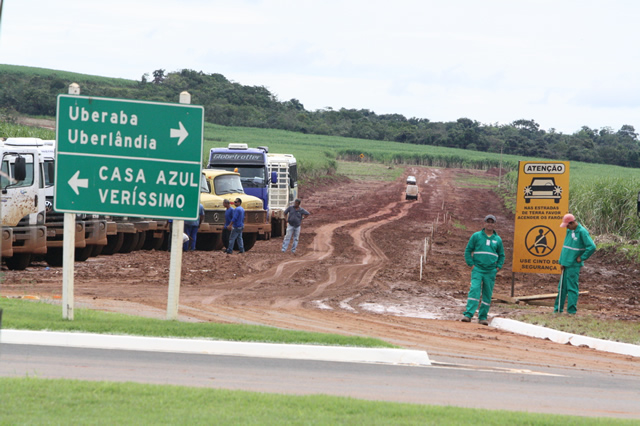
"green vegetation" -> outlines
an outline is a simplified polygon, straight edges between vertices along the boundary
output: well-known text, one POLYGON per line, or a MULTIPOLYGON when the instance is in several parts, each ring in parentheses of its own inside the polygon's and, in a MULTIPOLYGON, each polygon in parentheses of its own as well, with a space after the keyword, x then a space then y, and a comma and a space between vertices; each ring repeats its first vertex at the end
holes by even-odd
POLYGON ((492 189, 496 187, 498 182, 498 177, 489 176, 459 175, 455 177, 459 187, 466 188, 490 188, 492 189))
POLYGON ((191 323, 153 319, 98 311, 87 309, 74 309, 74 321, 63 320, 60 306, 42 302, 2 298, 0 306, 4 310, 2 320, 4 328, 16 329, 60 331, 76 331, 107 334, 135 335, 159 337, 200 338, 235 341, 246 341, 276 343, 291 343, 342 346, 375 347, 396 347, 381 340, 364 337, 296 331, 263 326, 209 323, 191 323))
POLYGON ((404 168, 400 167, 387 166, 377 163, 355 162, 337 161, 337 172, 338 174, 347 176, 352 179, 357 180, 395 181, 397 179, 404 173, 404 168))
MULTIPOLYGON (((403 143, 374 141, 340 137, 304 134, 281 130, 223 126, 206 123, 205 128, 205 138, 203 158, 204 164, 208 159, 208 151, 215 146, 225 146, 231 143, 246 143, 251 147, 268 145, 270 152, 282 152, 294 154, 298 160, 300 178, 304 180, 335 174, 338 170, 337 160, 348 160, 356 164, 366 164, 369 169, 381 171, 380 175, 390 179, 395 173, 402 174, 401 168, 395 166, 416 164, 443 167, 479 168, 484 169, 503 166, 504 172, 498 189, 496 177, 475 178, 468 184, 491 185, 503 199, 506 206, 515 212, 518 161, 534 161, 539 159, 463 150, 451 148, 414 145, 403 143), (381 173, 386 166, 390 173, 381 173)), ((616 234, 627 240, 640 240, 640 220, 636 214, 637 193, 640 188, 640 169, 576 162, 570 162, 571 179, 570 186, 571 199, 570 209, 593 234, 616 234)), ((0 122, 0 136, 38 137, 49 139, 54 137, 53 131, 0 122)))
MULTIPOLYGON (((634 126, 624 124, 617 132, 609 127, 594 129, 584 126, 571 135, 565 135, 552 129, 545 131, 533 120, 517 120, 507 125, 483 124, 468 118, 460 118, 454 122, 433 122, 426 118, 407 118, 400 114, 378 114, 367 109, 328 109, 309 111, 296 99, 281 101, 264 86, 245 86, 230 81, 220 74, 211 74, 185 69, 167 73, 163 69, 153 70, 153 80, 145 73, 139 81, 106 78, 52 70, 6 65, 0 65, 0 108, 11 108, 23 114, 55 116, 56 96, 68 92, 68 85, 73 82, 80 84, 82 95, 170 102, 176 102, 180 92, 187 90, 192 94, 192 103, 205 107, 206 122, 227 126, 238 126, 287 130, 302 134, 327 135, 374 141, 391 141, 409 145, 458 148, 480 154, 502 152, 509 155, 612 164, 640 168, 640 144, 634 126)), ((435 165, 442 167, 460 167, 462 158, 435 159, 422 153, 413 158, 414 164, 435 165)), ((395 150, 369 158, 379 162, 394 161, 395 150)), ((360 155, 360 150, 345 152, 345 156, 360 155)))
POLYGON ((590 315, 571 316, 567 315, 560 315, 551 313, 545 314, 532 314, 524 312, 515 319, 525 322, 573 334, 587 336, 612 341, 634 344, 640 344, 640 324, 628 321, 612 320, 603 320, 590 315))
POLYGON ((369 401, 323 395, 296 396, 177 386, 30 378, 0 378, 0 396, 2 400, 2 424, 60 424, 64 423, 102 425, 151 424, 259 424, 263 425, 310 424, 424 425, 429 424, 501 425, 508 424, 549 425, 633 424, 633 421, 608 418, 589 418, 508 411, 495 411, 455 407, 369 401))
POLYGON ((45 140, 50 140, 55 139, 55 133, 51 130, 39 128, 18 125, 0 121, 0 137, 28 137, 39 138, 45 140))

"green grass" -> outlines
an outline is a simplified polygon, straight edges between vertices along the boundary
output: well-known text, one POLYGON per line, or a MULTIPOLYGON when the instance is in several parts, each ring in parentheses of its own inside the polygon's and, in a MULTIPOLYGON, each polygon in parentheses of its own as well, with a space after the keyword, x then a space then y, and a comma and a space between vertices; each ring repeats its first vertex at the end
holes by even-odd
POLYGON ((466 175, 458 174, 455 178, 458 187, 465 188, 493 188, 497 187, 498 183, 498 178, 493 176, 482 176, 466 175))
POLYGON ((496 410, 473 409, 456 407, 370 401, 323 395, 298 396, 177 386, 30 378, 0 378, 0 424, 93 424, 97 425, 128 424, 225 424, 242 425, 249 424, 272 425, 294 424, 333 425, 345 424, 360 425, 421 425, 436 424, 489 425, 521 424, 534 425, 564 425, 633 424, 633 420, 622 420, 607 418, 589 418, 496 410))
POLYGON ((74 321, 62 319, 62 307, 39 301, 32 301, 4 298, 0 298, 0 307, 3 311, 2 328, 15 329, 61 331, 73 331, 106 334, 134 335, 160 337, 195 338, 203 338, 220 340, 299 344, 308 344, 338 346, 379 347, 397 347, 378 339, 355 336, 344 336, 336 334, 315 333, 253 325, 222 324, 214 323, 192 323, 162 320, 84 309, 74 309, 74 321))
POLYGON ((577 316, 561 315, 551 313, 545 314, 532 314, 523 312, 516 319, 524 322, 574 334, 592 337, 606 340, 634 344, 640 344, 640 323, 616 320, 605 320, 599 319, 591 315, 581 315, 577 316))
POLYGON ((404 167, 387 166, 377 163, 357 162, 337 161, 337 173, 344 175, 356 180, 394 181, 404 174, 404 167))
POLYGON ((129 87, 136 86, 138 82, 133 80, 117 78, 96 76, 66 71, 15 65, 0 64, 0 73, 6 72, 22 74, 30 77, 55 78, 71 82, 99 83, 103 85, 118 87, 129 87))
POLYGON ((51 130, 47 129, 25 126, 0 121, 0 137, 28 137, 39 138, 45 140, 50 140, 55 139, 55 132, 51 130))

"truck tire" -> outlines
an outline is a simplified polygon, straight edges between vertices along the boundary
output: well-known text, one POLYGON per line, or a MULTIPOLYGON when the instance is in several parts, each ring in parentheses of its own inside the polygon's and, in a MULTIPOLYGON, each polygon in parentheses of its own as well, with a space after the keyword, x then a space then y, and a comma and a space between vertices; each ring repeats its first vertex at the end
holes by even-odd
POLYGON ((198 234, 196 241, 196 249, 204 251, 212 251, 218 249, 219 251, 222 247, 222 234, 216 233, 214 234, 210 233, 198 234))
POLYGON ((138 242, 135 248, 133 249, 136 251, 142 250, 143 247, 146 240, 147 234, 147 232, 145 231, 144 231, 136 233, 138 234, 138 242))
POLYGON ((30 265, 31 261, 31 253, 14 253, 13 257, 5 258, 6 267, 10 270, 24 270, 30 265))
POLYGON ((284 219, 278 219, 272 221, 272 227, 271 236, 274 237, 280 237, 284 236, 286 229, 285 223, 284 219))
POLYGON ((62 266, 63 262, 63 247, 55 247, 53 248, 48 248, 45 256, 45 260, 49 265, 54 267, 58 267, 62 266))
POLYGON ((104 247, 103 245, 93 245, 93 249, 91 255, 91 257, 96 257, 100 255, 101 254, 104 247))
MULTIPOLYGON (((245 252, 250 250, 255 244, 257 240, 259 234, 255 233, 243 234, 243 240, 245 252)), ((235 248, 234 246, 235 251, 236 249, 237 251, 237 243, 235 248)))
MULTIPOLYGON (((243 233, 242 235, 245 252, 250 250, 255 244, 258 238, 258 233, 257 232, 253 233, 243 233)), ((223 235, 223 244, 226 249, 229 245, 229 235, 223 235)), ((237 251, 238 249, 237 241, 234 246, 234 250, 237 251)))
POLYGON ((155 231, 147 231, 144 244, 142 248, 144 250, 160 250, 163 245, 165 237, 164 233, 159 237, 153 237, 155 231))
POLYGON ((103 248, 102 253, 104 255, 111 255, 115 253, 119 252, 124 240, 124 233, 118 233, 115 235, 107 235, 108 244, 103 248))
POLYGON ((122 245, 120 248, 119 253, 129 253, 135 249, 137 245, 139 237, 138 231, 133 233, 125 233, 122 245))
POLYGON ((83 248, 75 248, 75 261, 85 261, 90 257, 93 250, 93 246, 92 245, 88 245, 83 248))

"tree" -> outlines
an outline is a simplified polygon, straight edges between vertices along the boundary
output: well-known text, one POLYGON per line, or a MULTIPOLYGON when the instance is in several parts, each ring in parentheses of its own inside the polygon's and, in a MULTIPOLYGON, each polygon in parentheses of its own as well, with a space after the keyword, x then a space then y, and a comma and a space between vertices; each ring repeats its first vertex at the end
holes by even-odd
POLYGON ((164 82, 165 76, 165 70, 163 69, 159 69, 152 72, 154 77, 153 82, 155 84, 160 84, 164 82))

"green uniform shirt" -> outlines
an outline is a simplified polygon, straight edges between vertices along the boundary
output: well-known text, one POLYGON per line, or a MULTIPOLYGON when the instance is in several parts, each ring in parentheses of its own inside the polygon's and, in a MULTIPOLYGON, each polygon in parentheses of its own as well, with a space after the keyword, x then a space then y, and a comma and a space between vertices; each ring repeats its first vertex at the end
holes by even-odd
POLYGON ((581 267, 584 261, 588 259, 595 251, 596 247, 587 230, 582 226, 579 223, 574 231, 567 229, 565 238, 559 261, 560 265, 567 267, 581 267), (581 262, 576 261, 577 257, 581 257, 581 262))
POLYGON ((465 250, 465 260, 468 266, 475 266, 482 270, 490 270, 501 269, 504 263, 505 258, 503 244, 501 239, 494 230, 492 236, 488 236, 483 229, 473 234, 468 243, 465 250))

